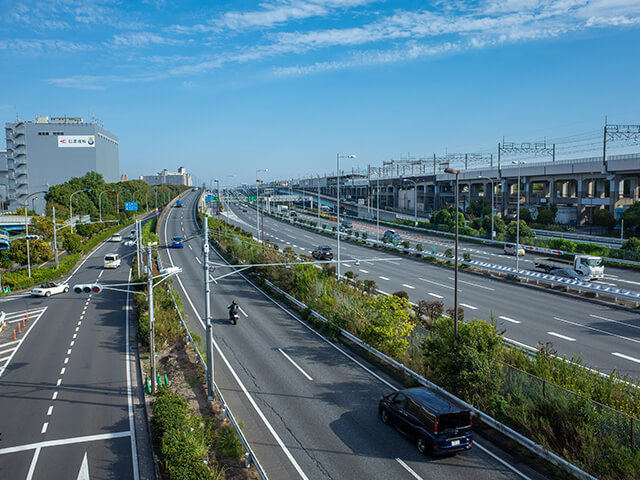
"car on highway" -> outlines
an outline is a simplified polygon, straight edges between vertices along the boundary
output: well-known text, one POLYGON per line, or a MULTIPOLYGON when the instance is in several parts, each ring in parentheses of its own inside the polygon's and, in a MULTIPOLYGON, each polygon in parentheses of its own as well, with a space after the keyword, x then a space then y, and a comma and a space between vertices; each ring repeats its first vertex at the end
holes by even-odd
POLYGON ((331 246, 317 246, 312 252, 312 258, 319 260, 332 260, 334 255, 331 246))
POLYGON ((549 273, 555 276, 562 277, 585 282, 589 282, 592 278, 590 276, 582 274, 571 269, 552 269, 549 273))
POLYGON ((103 268, 108 269, 114 269, 118 268, 121 264, 121 260, 118 253, 109 253, 104 256, 103 268))
POLYGON ((184 246, 183 236, 174 236, 172 239, 172 248, 183 248, 184 246))
MULTIPOLYGON (((505 254, 515 256, 516 254, 516 245, 511 243, 507 243, 506 245, 505 243, 503 249, 505 254)), ((525 254, 525 249, 521 246, 523 245, 519 245, 517 251, 518 256, 524 256, 525 254)))
POLYGON ((419 452, 423 454, 442 455, 472 448, 472 422, 470 410, 457 405, 441 394, 428 388, 420 387, 393 392, 382 397, 379 402, 378 413, 382 421, 393 426, 415 443, 419 452))
POLYGON ((386 240, 396 245, 401 241, 401 237, 400 236, 396 231, 392 230, 386 230, 383 236, 383 239, 388 239, 386 240))
POLYGON ((290 217, 296 217, 298 216, 297 212, 293 211, 292 210, 289 214, 290 217))
POLYGON ((131 247, 136 245, 136 241, 134 240, 127 240, 124 242, 124 246, 131 247))
POLYGON ((242 211, 243 213, 247 213, 247 209, 245 208, 243 208, 242 211))
POLYGON ((31 293, 33 296, 46 297, 57 294, 64 293, 68 292, 69 288, 69 284, 62 282, 54 282, 50 281, 42 284, 38 287, 32 289, 31 293))
POLYGON ((110 237, 110 241, 113 242, 121 242, 122 240, 122 236, 119 234, 114 234, 110 237))
POLYGON ((135 230, 133 230, 129 232, 129 239, 134 240, 136 239, 136 234, 135 230))

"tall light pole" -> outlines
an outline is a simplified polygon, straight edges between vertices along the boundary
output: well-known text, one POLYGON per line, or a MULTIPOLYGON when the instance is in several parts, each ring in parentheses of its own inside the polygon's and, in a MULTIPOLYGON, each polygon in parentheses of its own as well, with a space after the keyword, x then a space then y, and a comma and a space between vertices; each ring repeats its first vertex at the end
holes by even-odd
POLYGON ((209 401, 213 400, 215 379, 214 374, 213 342, 212 331, 210 296, 209 265, 209 252, 208 229, 208 216, 206 212, 203 218, 203 269, 205 289, 205 303, 204 307, 206 330, 206 344, 207 366, 207 391, 209 401))
POLYGON ((517 224, 516 251, 516 272, 519 273, 519 250, 520 246, 519 239, 519 233, 520 227, 519 223, 520 217, 520 173, 521 165, 527 163, 523 161, 512 161, 512 164, 518 165, 517 188, 517 198, 516 203, 517 203, 516 207, 517 211, 517 224))
POLYGON ((491 238, 493 241, 494 235, 494 186, 493 179, 492 179, 488 177, 480 176, 479 179, 485 179, 491 182, 491 238))
POLYGON ((90 192, 93 190, 89 189, 83 189, 72 193, 70 196, 69 204, 70 208, 69 207, 70 213, 70 221, 71 233, 73 233, 74 221, 73 223, 72 203, 72 197, 78 193, 85 192, 90 192))
POLYGON ((27 250, 28 270, 28 277, 31 277, 30 252, 29 241, 28 235, 29 236, 28 230, 27 211, 27 202, 28 198, 41 193, 45 193, 48 191, 44 190, 43 191, 35 192, 30 194, 25 197, 24 202, 25 227, 25 233, 27 250))
POLYGON ((403 182, 410 182, 414 184, 414 190, 415 194, 414 203, 414 226, 416 227, 418 226, 417 217, 417 194, 418 196, 417 187, 417 182, 413 180, 407 179, 403 179, 403 182))
POLYGON ((221 202, 220 193, 220 184, 219 179, 216 178, 214 181, 216 182, 217 186, 217 193, 218 203, 217 207, 219 213, 220 211, 221 202))
POLYGON ((459 175, 460 171, 452 168, 445 168, 444 173, 455 174, 456 183, 455 200, 455 249, 454 254, 455 258, 454 281, 454 351, 457 347, 457 342, 458 330, 457 326, 458 320, 458 258, 459 222, 459 211, 458 207, 459 199, 458 200, 459 192, 459 175))
POLYGON ((260 205, 259 188, 259 184, 263 181, 258 179, 258 174, 261 172, 268 172, 268 169, 257 169, 256 172, 256 236, 261 243, 262 239, 260 235, 260 222, 259 215, 260 205))
POLYGON ((116 192, 113 189, 109 191, 107 190, 104 191, 99 194, 99 212, 100 222, 102 222, 103 221, 102 216, 102 212, 101 197, 103 194, 111 192, 116 192))
POLYGON ((318 224, 318 228, 320 228, 321 218, 320 220, 321 213, 320 194, 321 187, 320 184, 320 175, 317 176, 318 180, 318 191, 317 196, 318 194, 317 210, 318 224))
POLYGON ((338 281, 340 278, 340 238, 341 234, 340 229, 340 166, 339 166, 341 158, 349 159, 356 158, 356 155, 343 155, 337 154, 336 184, 337 190, 337 255, 337 265, 336 272, 338 281))

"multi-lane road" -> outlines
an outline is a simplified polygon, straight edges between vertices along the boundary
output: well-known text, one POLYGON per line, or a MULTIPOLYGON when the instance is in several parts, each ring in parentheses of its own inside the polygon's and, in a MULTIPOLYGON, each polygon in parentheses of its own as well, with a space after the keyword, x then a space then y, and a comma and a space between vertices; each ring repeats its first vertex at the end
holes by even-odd
MULTIPOLYGON (((559 354, 581 355, 588 365, 609 372, 616 368, 619 373, 640 377, 640 356, 637 349, 640 344, 640 315, 635 311, 618 308, 548 290, 460 271, 458 298, 467 318, 474 317, 489 319, 493 316, 500 327, 506 330, 506 337, 531 347, 551 341, 559 354)), ((402 254, 374 249, 346 241, 341 241, 341 260, 354 261, 342 265, 342 273, 350 269, 361 279, 374 279, 380 290, 390 293, 400 290, 406 291, 412 301, 425 300, 440 300, 450 307, 453 302, 453 269, 442 266, 437 266, 402 254), (355 260, 374 257, 387 260, 383 262, 362 262, 357 266, 355 260)), ((291 246, 297 253, 309 255, 317 245, 329 245, 336 249, 336 237, 317 233, 264 215, 264 238, 283 247, 291 246)), ((225 215, 228 220, 255 234, 256 220, 254 211, 232 203, 225 215)))
MULTIPOLYGON (((225 278, 212 285, 212 313, 215 348, 214 369, 217 383, 236 417, 244 424, 244 430, 269 478, 300 478, 304 479, 351 478, 409 479, 416 478, 523 478, 517 471, 525 470, 530 478, 541 478, 521 465, 512 465, 513 459, 481 438, 477 438, 474 449, 454 457, 432 458, 419 455, 414 445, 377 419, 377 404, 381 395, 397 387, 394 382, 312 331, 286 310, 268 298, 239 274, 225 278), (234 299, 240 304, 240 318, 236 326, 228 322, 227 306, 234 299)), ((163 261, 181 267, 184 271, 178 276, 177 287, 184 300, 187 321, 195 333, 204 338, 202 245, 198 228, 194 220, 194 205, 200 193, 190 193, 183 208, 173 208, 161 229, 161 241, 166 245, 175 234, 191 238, 182 249, 162 250, 163 261)))
MULTIPOLYGON (((76 294, 71 291, 50 297, 33 298, 27 294, 17 294, 2 300, 0 306, 7 314, 9 328, 0 336, 0 439, 0 479, 47 479, 139 479, 140 475, 134 418, 135 393, 131 385, 138 384, 132 346, 127 293, 105 290, 99 294, 76 294), (21 327, 14 341, 13 332, 19 322, 21 327)), ((107 242, 95 249, 68 279, 71 285, 98 282, 105 284, 127 283, 129 275, 127 249, 118 243, 107 242), (125 255, 126 264, 114 270, 103 270, 103 255, 118 251, 125 255)), ((150 472, 146 462, 142 472, 150 472)), ((145 425, 138 425, 142 432, 146 431, 145 425)))

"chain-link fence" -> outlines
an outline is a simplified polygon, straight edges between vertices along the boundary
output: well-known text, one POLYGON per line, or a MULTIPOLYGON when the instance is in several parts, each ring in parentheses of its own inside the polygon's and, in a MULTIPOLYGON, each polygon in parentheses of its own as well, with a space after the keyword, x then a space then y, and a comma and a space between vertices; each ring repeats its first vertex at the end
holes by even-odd
POLYGON ((509 365, 503 365, 504 374, 503 393, 513 396, 525 397, 534 403, 538 404, 544 401, 551 401, 555 403, 565 405, 569 408, 580 406, 583 417, 587 422, 592 424, 595 430, 605 437, 611 438, 622 445, 627 445, 635 449, 640 448, 640 420, 620 412, 570 391, 509 365))

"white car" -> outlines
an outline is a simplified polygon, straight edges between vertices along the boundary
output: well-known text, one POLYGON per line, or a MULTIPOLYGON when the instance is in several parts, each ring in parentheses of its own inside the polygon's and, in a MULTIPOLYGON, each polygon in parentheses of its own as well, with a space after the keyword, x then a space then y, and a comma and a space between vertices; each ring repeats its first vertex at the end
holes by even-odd
MULTIPOLYGON (((504 253, 508 255, 512 255, 515 256, 516 254, 516 245, 514 244, 508 243, 504 245, 504 253)), ((523 245, 519 245, 517 251, 517 255, 520 256, 524 256, 525 254, 525 249, 521 246, 523 245)))
POLYGON ((122 236, 119 234, 113 234, 110 239, 111 242, 121 242, 122 240, 122 236))
POLYGON ((124 245, 128 247, 131 247, 136 245, 136 241, 134 240, 128 240, 124 242, 124 245))
POLYGON ((39 287, 34 288, 31 292, 32 296, 47 297, 57 294, 64 293, 68 292, 70 286, 66 283, 46 282, 39 287))

